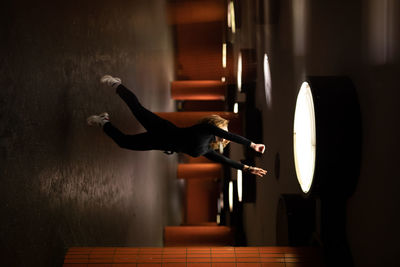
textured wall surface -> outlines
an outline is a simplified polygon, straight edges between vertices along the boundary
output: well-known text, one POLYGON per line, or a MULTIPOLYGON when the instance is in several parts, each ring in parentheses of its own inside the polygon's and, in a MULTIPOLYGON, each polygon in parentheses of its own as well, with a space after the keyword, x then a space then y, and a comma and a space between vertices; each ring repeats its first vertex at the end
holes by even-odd
MULTIPOLYGON (((276 218, 279 195, 300 193, 300 188, 297 181, 293 157, 293 124, 296 99, 301 84, 307 75, 324 76, 348 76, 354 83, 358 96, 362 119, 362 155, 360 174, 356 190, 346 203, 346 227, 348 239, 355 266, 398 266, 397 258, 400 217, 398 213, 400 206, 398 162, 400 119, 399 92, 400 54, 400 2, 395 0, 355 0, 351 1, 311 0, 284 0, 280 1, 264 1, 265 10, 256 10, 265 15, 266 23, 256 25, 252 19, 248 20, 249 27, 256 29, 256 38, 244 43, 249 44, 256 39, 258 69, 257 106, 262 110, 263 126, 263 141, 267 144, 266 155, 256 163, 270 171, 267 178, 257 180, 257 199, 255 204, 246 204, 244 211, 244 223, 247 235, 248 245, 273 245, 276 241, 276 218), (270 82, 272 86, 270 91, 265 93, 263 59, 264 53, 268 54, 271 77, 270 82), (272 10, 276 15, 276 21, 269 22, 267 15, 272 10), (276 179, 277 172, 276 165, 277 159, 280 159, 280 178, 276 179), (266 3, 278 3, 275 7, 266 3)), ((243 6, 249 9, 257 9, 253 0, 242 0, 243 6)), ((332 190, 341 191, 344 184, 338 183, 332 190)), ((342 108, 340 101, 332 112, 342 108)), ((347 147, 342 147, 343 154, 347 153, 347 147)), ((342 165, 333 166, 343 171, 342 165)), ((332 228, 338 227, 333 223, 332 228)))
POLYGON ((172 69, 173 63, 170 30, 166 23, 165 4, 163 0, 141 1, 34 1, 1 1, 0 84, 0 235, 2 262, 9 266, 58 266, 62 261, 65 249, 70 246, 82 245, 161 246, 163 226, 180 223, 181 212, 176 175, 176 156, 168 156, 160 152, 136 152, 119 149, 98 127, 92 128, 86 125, 86 116, 106 111, 110 113, 112 121, 125 132, 136 133, 144 131, 124 104, 111 89, 99 83, 100 77, 106 73, 122 77, 124 84, 136 92, 143 105, 155 111, 173 111, 173 104, 170 99, 169 84, 173 77, 172 69))

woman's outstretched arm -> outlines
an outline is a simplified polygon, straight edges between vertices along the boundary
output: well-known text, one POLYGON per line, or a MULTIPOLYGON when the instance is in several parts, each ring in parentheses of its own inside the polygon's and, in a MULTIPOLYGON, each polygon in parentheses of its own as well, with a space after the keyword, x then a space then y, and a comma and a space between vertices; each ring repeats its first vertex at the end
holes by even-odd
POLYGON ((263 144, 256 144, 252 142, 246 138, 242 136, 226 131, 214 125, 209 124, 210 129, 213 135, 214 134, 215 135, 234 142, 245 145, 245 146, 249 146, 259 153, 264 153, 265 149, 265 145, 263 144))
POLYGON ((264 176, 267 172, 267 171, 260 168, 248 166, 236 161, 230 159, 224 156, 213 150, 211 150, 211 151, 203 155, 207 158, 213 161, 228 165, 232 167, 240 170, 249 172, 260 177, 264 176))
POLYGON ((252 143, 251 141, 244 137, 224 130, 216 126, 211 124, 207 124, 212 134, 231 141, 248 146, 252 143))

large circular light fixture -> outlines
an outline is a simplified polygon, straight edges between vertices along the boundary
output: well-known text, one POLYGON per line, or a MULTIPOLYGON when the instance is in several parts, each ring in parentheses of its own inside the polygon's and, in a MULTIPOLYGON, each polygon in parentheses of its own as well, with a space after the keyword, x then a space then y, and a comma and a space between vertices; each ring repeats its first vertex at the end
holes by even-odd
POLYGON ((297 97, 294 122, 293 138, 295 166, 297 177, 303 192, 308 194, 312 183, 314 174, 316 150, 316 136, 315 121, 314 106, 312 94, 309 84, 305 81, 301 87, 297 97))
POLYGON ((339 194, 350 195, 354 191, 359 173, 361 138, 361 119, 356 91, 350 79, 340 76, 310 76, 302 84, 297 97, 294 119, 293 137, 294 160, 297 177, 302 191, 306 194, 325 194, 335 195, 339 194))

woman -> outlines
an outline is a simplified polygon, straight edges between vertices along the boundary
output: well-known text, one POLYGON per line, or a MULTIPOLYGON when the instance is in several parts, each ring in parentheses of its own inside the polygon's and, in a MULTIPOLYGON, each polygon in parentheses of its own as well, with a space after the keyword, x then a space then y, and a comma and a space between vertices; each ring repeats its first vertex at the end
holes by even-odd
POLYGON ((176 126, 171 122, 161 118, 142 106, 135 95, 129 90, 121 84, 121 80, 108 75, 101 77, 101 82, 115 89, 117 94, 123 99, 139 122, 143 125, 147 132, 134 135, 125 135, 110 123, 108 113, 104 113, 88 117, 87 121, 89 125, 97 125, 101 126, 106 134, 110 137, 122 148, 134 150, 161 150, 168 154, 175 152, 180 152, 185 153, 193 157, 204 156, 211 160, 229 165, 234 168, 249 172, 260 177, 268 172, 260 168, 248 166, 236 161, 234 161, 216 152, 215 149, 219 149, 222 153, 223 148, 231 141, 249 146, 258 152, 264 153, 265 147, 263 144, 256 144, 241 136, 227 132, 228 121, 217 115, 210 116, 203 119, 197 124, 190 127, 181 128, 176 126))

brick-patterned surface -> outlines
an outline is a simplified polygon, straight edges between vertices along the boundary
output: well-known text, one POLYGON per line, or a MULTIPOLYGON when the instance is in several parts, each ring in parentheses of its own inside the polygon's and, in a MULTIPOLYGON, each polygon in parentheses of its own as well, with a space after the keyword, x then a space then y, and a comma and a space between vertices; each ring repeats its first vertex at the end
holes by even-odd
POLYGON ((252 267, 312 267, 323 266, 322 261, 321 254, 318 249, 305 247, 301 248, 296 247, 197 247, 140 248, 106 247, 73 247, 68 250, 64 262, 64 267, 94 266, 123 267, 121 266, 147 267, 252 267))

